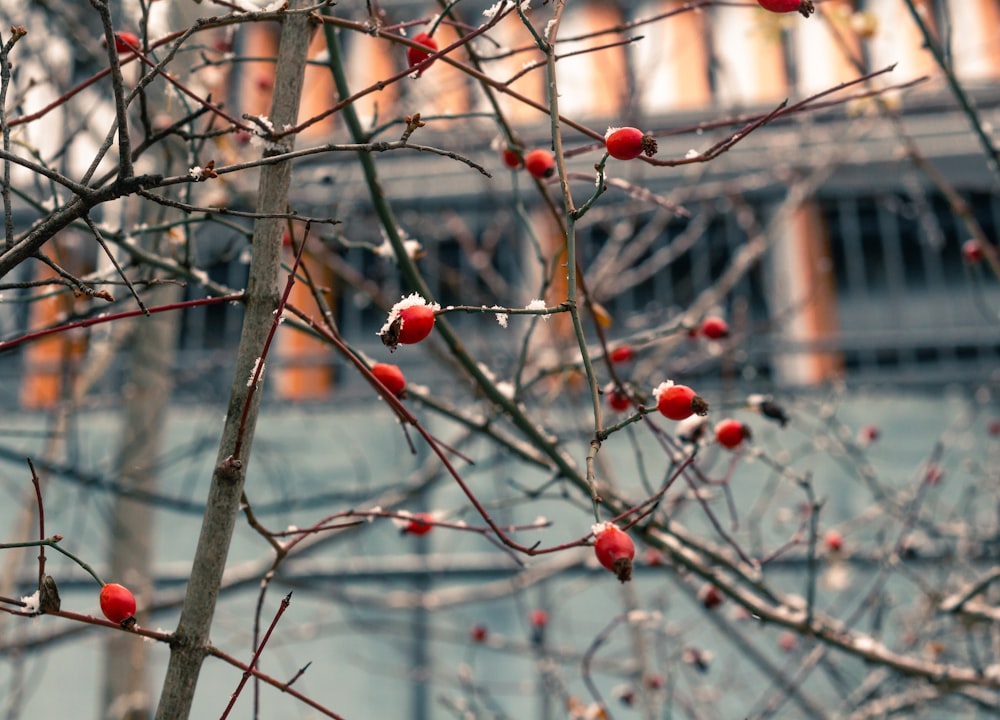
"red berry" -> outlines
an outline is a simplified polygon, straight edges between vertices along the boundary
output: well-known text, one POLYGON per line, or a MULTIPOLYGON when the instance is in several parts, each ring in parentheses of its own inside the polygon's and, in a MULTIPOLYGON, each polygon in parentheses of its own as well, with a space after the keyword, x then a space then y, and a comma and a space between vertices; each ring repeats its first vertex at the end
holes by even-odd
POLYGON ((929 485, 938 485, 941 481, 943 477, 943 470, 936 464, 930 464, 925 471, 925 482, 929 485))
POLYGON ((776 13, 799 12, 805 17, 809 17, 815 10, 812 0, 758 0, 758 4, 765 9, 776 13))
POLYGON ((488 636, 488 630, 483 624, 475 624, 470 631, 470 638, 472 642, 479 643, 484 643, 488 636))
POLYGON ((371 369, 372 374, 391 392, 397 396, 401 395, 405 389, 406 383, 404 375, 397 365, 382 363, 375 363, 371 369))
MULTIPOLYGON (((414 42, 424 47, 429 49, 429 52, 415 47, 407 47, 407 56, 408 66, 412 68, 426 59, 434 52, 438 51, 438 46, 437 41, 426 33, 422 32, 412 38, 414 42)), ((428 68, 433 64, 433 60, 429 65, 416 71, 418 77, 428 68)))
POLYGON ((643 677, 643 683, 647 689, 654 690, 659 690, 665 687, 666 682, 664 676, 658 673, 652 673, 643 677))
POLYGON ((428 513, 416 513, 407 523, 401 531, 405 534, 417 535, 420 536, 425 535, 433 529, 432 523, 435 519, 428 513))
POLYGON ((631 345, 621 345, 610 352, 608 357, 612 363, 622 363, 630 361, 635 358, 635 352, 631 345))
POLYGON ((607 393, 608 403, 611 408, 619 412, 623 412, 629 409, 631 405, 630 399, 626 393, 619 389, 615 389, 607 393))
POLYGON ((871 444, 879 438, 880 434, 879 428, 875 425, 869 424, 859 429, 858 438, 859 443, 866 445, 871 444))
POLYGON ((632 127, 625 127, 621 128, 608 128, 605 138, 607 152, 613 157, 620 160, 628 160, 636 158, 643 154, 651 158, 657 151, 657 142, 652 136, 632 127))
POLYGON ((1000 419, 993 419, 988 422, 987 426, 987 430, 988 434, 992 437, 996 437, 1000 436, 1000 419))
POLYGON ((665 560, 661 551, 655 548, 648 548, 644 551, 643 558, 645 564, 651 567, 659 567, 665 565, 665 560))
POLYGON ((136 607, 135 599, 132 593, 122 585, 114 583, 108 583, 103 586, 100 595, 100 604, 102 612, 111 622, 118 623, 123 626, 134 624, 136 607))
POLYGON ((546 626, 548 622, 548 615, 546 611, 542 609, 534 609, 529 615, 529 621, 532 627, 537 628, 542 628, 546 626))
POLYGON ((686 419, 693 414, 706 415, 708 411, 708 404, 688 386, 674 384, 668 381, 655 388, 653 394, 657 402, 657 409, 667 418, 677 421, 686 419))
POLYGON ((781 633, 778 639, 779 648, 785 652, 791 652, 795 650, 798 644, 796 635, 790 631, 786 631, 781 633))
POLYGON ((700 334, 710 339, 715 340, 726 338, 729 334, 729 327, 725 320, 719 317, 713 316, 704 319, 699 329, 700 334))
POLYGON ((527 153, 524 158, 525 167, 532 176, 539 179, 544 179, 552 176, 556 171, 555 159, 553 155, 550 151, 542 149, 534 149, 527 153))
POLYGON ((632 563, 635 552, 635 547, 631 537, 615 525, 610 523, 604 523, 595 526, 595 540, 594 547, 596 556, 601 565, 615 574, 622 583, 631 579, 632 563))
POLYGON ((704 607, 710 610, 715 608, 722 604, 724 597, 721 591, 714 585, 709 583, 703 586, 698 595, 699 600, 704 607))
POLYGON ((962 244, 962 254, 966 263, 971 264, 978 264, 983 258, 983 251, 981 243, 975 239, 969 239, 962 244))
POLYGON ((520 153, 509 147, 505 147, 501 152, 503 164, 508 168, 513 170, 520 169, 524 163, 520 153))
POLYGON ((843 546, 843 535, 838 531, 832 529, 828 531, 824 537, 824 544, 828 552, 837 552, 841 550, 843 546))
POLYGON ((120 53, 131 52, 139 49, 140 45, 140 40, 135 34, 125 31, 119 31, 114 33, 115 43, 116 50, 120 53))
POLYGON ((724 447, 732 449, 738 447, 750 434, 749 429, 740 421, 733 419, 724 419, 715 426, 715 434, 717 442, 724 447))
POLYGON ((402 344, 414 344, 420 342, 430 334, 435 322, 435 314, 433 309, 426 305, 414 305, 402 309, 399 313, 400 325, 399 329, 398 342, 402 344))

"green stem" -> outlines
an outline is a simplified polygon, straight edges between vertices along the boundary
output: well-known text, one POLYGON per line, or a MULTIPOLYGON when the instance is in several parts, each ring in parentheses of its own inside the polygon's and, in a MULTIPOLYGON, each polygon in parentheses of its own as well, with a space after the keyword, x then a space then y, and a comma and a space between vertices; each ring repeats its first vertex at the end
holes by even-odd
POLYGON ((17 548, 36 547, 49 547, 64 555, 72 560, 83 569, 98 583, 102 586, 105 584, 90 565, 59 545, 58 543, 63 539, 61 535, 56 535, 43 540, 12 543, 0 543, 0 550, 17 548))

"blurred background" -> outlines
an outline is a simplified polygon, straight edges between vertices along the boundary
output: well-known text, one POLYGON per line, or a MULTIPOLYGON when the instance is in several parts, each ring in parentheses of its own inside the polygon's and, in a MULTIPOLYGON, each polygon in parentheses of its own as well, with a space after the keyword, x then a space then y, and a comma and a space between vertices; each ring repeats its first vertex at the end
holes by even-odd
MULTIPOLYGON (((647 391, 664 375, 693 384, 721 410, 751 417, 763 461, 741 463, 734 488, 741 542, 761 556, 779 547, 800 527, 800 501, 780 467, 810 475, 827 503, 822 522, 848 536, 847 550, 824 568, 823 610, 846 620, 856 611, 891 643, 905 644, 912 627, 928 627, 923 590, 963 549, 961 570, 975 573, 996 563, 1000 284, 986 259, 970 257, 967 242, 981 236, 995 245, 1000 218, 997 174, 903 0, 825 0, 813 18, 764 12, 753 3, 660 2, 571 2, 558 34, 560 112, 594 130, 631 124, 657 136, 660 160, 694 158, 786 100, 794 104, 865 75, 893 67, 758 128, 711 162, 665 167, 609 161, 609 190, 577 226, 579 257, 590 297, 606 311, 608 341, 636 347, 628 378, 647 391), (871 513, 881 495, 910 489, 932 463, 941 467, 950 489, 926 502, 936 521, 911 541, 921 583, 882 574, 880 548, 905 522, 871 513), (777 397, 794 420, 787 432, 745 409, 752 393, 777 397), (726 317, 732 334, 711 343, 678 331, 711 313, 726 317), (938 532, 952 519, 963 532, 938 532), (877 444, 860 431, 879 427, 877 444)), ((384 521, 342 532, 283 567, 267 608, 292 589, 293 607, 263 667, 282 678, 313 662, 297 686, 349 718, 522 717, 584 717, 593 700, 581 678, 581 663, 614 614, 641 609, 645 620, 621 624, 593 660, 595 683, 626 717, 848 717, 868 691, 865 664, 849 658, 813 659, 817 672, 798 676, 813 646, 742 616, 735 606, 705 612, 699 582, 644 556, 634 584, 618 588, 582 549, 519 568, 477 535, 439 532, 409 538, 384 521), (635 692, 632 706, 612 698, 635 692)), ((229 390, 242 309, 235 303, 176 312, 156 345, 124 323, 57 335, 0 354, 0 527, 6 540, 34 536, 35 505, 22 458, 30 456, 47 477, 46 525, 111 573, 149 586, 147 626, 174 626, 229 390), (137 362, 158 365, 170 377, 157 415, 127 414, 123 398, 146 392, 132 373, 137 362), (114 551, 148 543, 152 566, 115 566, 114 551), (121 500, 156 509, 122 523, 121 500), (136 475, 157 476, 156 486, 134 488, 136 475), (127 433, 157 437, 152 450, 127 433)), ((546 285, 546 261, 557 255, 561 236, 528 175, 503 167, 499 147, 551 147, 548 117, 507 94, 499 98, 513 131, 506 139, 478 83, 441 61, 421 75, 370 94, 356 104, 375 138, 396 140, 403 115, 422 115, 414 141, 454 150, 487 168, 490 178, 440 155, 378 153, 380 183, 402 229, 422 246, 421 269, 441 305, 522 307, 545 292, 550 306, 565 298, 565 282, 546 285)), ((284 330, 268 367, 263 422, 255 444, 254 506, 270 527, 311 523, 315 515, 349 507, 399 507, 477 521, 422 447, 414 455, 390 412, 376 406, 371 387, 323 342, 284 330)), ((355 154, 330 152, 296 162, 292 207, 343 222, 310 235, 305 261, 329 300, 344 338, 370 358, 397 363, 432 402, 479 407, 439 346, 389 356, 376 334, 390 305, 409 291, 389 256, 355 154)), ((0 709, 9 717, 139 717, 158 689, 168 653, 147 644, 135 697, 107 687, 103 634, 41 618, 24 623, 0 616, 0 709)), ((478 460, 467 472, 502 522, 525 523, 545 515, 555 527, 534 532, 542 543, 587 532, 586 514, 559 483, 429 413, 420 419, 478 460)), ((995 0, 914 0, 992 143, 1000 116, 1000 4, 995 0)), ((241 112, 266 115, 273 87, 273 63, 277 28, 261 23, 199 37, 188 58, 193 78, 241 112)), ((553 319, 525 349, 526 317, 504 326, 474 311, 447 317, 497 377, 510 377, 529 350, 533 369, 579 362, 571 326, 553 319)), ((251 223, 218 215, 177 241, 176 258, 226 289, 245 287, 251 223)), ((232 574, 212 639, 245 660, 260 578, 270 563, 266 545, 243 526, 233 544, 232 574)), ((68 292, 39 298, 31 283, 52 272, 40 264, 25 264, 2 280, 0 339, 6 340, 90 310, 68 292)), ((512 16, 475 44, 487 72, 525 97, 545 105, 544 67, 525 27, 512 16)), ((585 388, 571 373, 557 374, 537 392, 567 451, 583 458, 588 437, 585 388)), ((407 67, 400 45, 346 30, 342 34, 352 89, 365 87, 407 67)), ((100 67, 94 19, 82 12, 62 40, 73 62, 42 72, 35 93, 72 86, 100 67)), ((602 451, 602 472, 641 496, 654 439, 633 433, 602 451)), ((574 193, 588 197, 603 147, 569 127, 563 137, 574 193)), ((253 210, 257 180, 243 175, 194 187, 198 204, 253 210)), ((321 113, 336 95, 316 36, 301 118, 321 113)), ((195 716, 216 718, 239 673, 208 662, 195 716)), ((85 573, 67 563, 58 575, 64 606, 95 613, 97 592, 85 573)), ((84 233, 68 231, 58 240, 60 262, 82 274, 105 262, 84 233)), ((32 583, 33 552, 0 555, 0 595, 26 594, 32 583)), ((381 1, 384 22, 415 34, 440 9, 428 3, 381 1)), ((117 207, 99 220, 122 229, 120 239, 172 231, 117 207)), ((230 133, 194 159, 231 162, 259 151, 230 133)), ((799 556, 769 565, 769 580, 800 593, 804 567, 799 556)), ((335 114, 301 135, 298 146, 349 140, 335 114)), ((262 717, 313 717, 310 711, 264 689, 262 717)), ((163 32, 208 10, 199 3, 164 3, 163 32)), ((676 516, 700 533, 712 531, 693 503, 677 500, 676 516)), ((945 699, 927 717, 992 715, 945 699)), ((704 461, 712 477, 734 477, 728 456, 709 452, 704 461)), ((70 107, 51 136, 69 148, 76 130, 70 107)), ((82 100, 88 119, 105 117, 109 99, 96 93, 82 100)), ((490 3, 461 1, 455 10, 474 26, 490 3)), ((87 166, 85 148, 57 160, 71 177, 87 166)), ((333 12, 363 22, 370 4, 341 1, 333 12)), ((940 627, 942 647, 926 653, 958 653, 951 628, 940 627)), ((541 32, 551 11, 537 0, 529 15, 541 32)), ((15 201, 15 226, 34 221, 33 208, 15 201)), ((215 294, 190 282, 172 300, 215 294)), ((137 22, 136 9, 119 6, 124 27, 137 22)), ((301 285, 291 302, 312 307, 301 285)), ((43 21, 59 4, 30 11, 43 21)), ((442 25, 441 46, 458 36, 442 25)))

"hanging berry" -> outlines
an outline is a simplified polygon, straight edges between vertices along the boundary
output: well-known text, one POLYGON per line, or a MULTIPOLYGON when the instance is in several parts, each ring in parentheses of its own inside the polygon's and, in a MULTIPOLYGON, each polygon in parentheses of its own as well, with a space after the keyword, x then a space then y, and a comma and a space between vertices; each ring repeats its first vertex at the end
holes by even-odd
POLYGON ((398 397, 403 394, 406 386, 406 382, 405 377, 399 367, 393 364, 383 363, 375 363, 371 369, 372 374, 391 392, 398 397))
POLYGON ((516 150, 506 145, 501 152, 502 162, 508 168, 512 170, 517 170, 524 166, 524 161, 520 153, 516 150))
POLYGON ((608 405, 614 410, 620 412, 627 411, 631 405, 631 401, 628 395, 622 390, 618 388, 614 388, 607 392, 607 397, 608 405))
POLYGON ((115 46, 118 53, 123 53, 137 51, 140 47, 140 40, 135 34, 125 31, 118 31, 114 33, 115 42, 115 46))
POLYGON ((608 356, 611 362, 616 364, 628 362, 634 359, 635 355, 634 349, 631 345, 625 344, 613 349, 608 356))
POLYGON ((470 640, 475 643, 480 644, 485 643, 488 638, 488 631, 485 625, 481 624, 475 624, 470 630, 470 640))
POLYGON ((824 537, 824 545, 828 552, 835 553, 839 552, 842 549, 844 540, 842 534, 838 531, 834 529, 830 529, 824 537))
POLYGON ((964 259, 967 264, 973 265, 982 261, 984 255, 981 244, 977 239, 969 239, 962 244, 962 254, 964 259))
POLYGON ((717 442, 726 448, 733 449, 737 447, 746 439, 750 438, 750 429, 740 421, 731 418, 720 421, 715 427, 715 434, 717 442))
POLYGON ((99 598, 101 610, 107 619, 124 627, 134 625, 135 621, 136 604, 134 596, 129 590, 120 584, 112 583, 107 583, 102 588, 99 598))
MULTIPOLYGON (((407 59, 408 65, 411 69, 431 56, 430 55, 438 50, 438 45, 436 40, 425 32, 421 32, 413 38, 414 42, 428 49, 429 51, 422 50, 419 48, 411 46, 407 48, 407 59)), ((433 61, 424 67, 416 70, 416 76, 420 77, 424 71, 433 65, 433 61)))
POLYGON ((415 513, 406 521, 401 530, 403 534, 422 536, 428 534, 433 528, 434 517, 429 513, 415 513))
POLYGON ((635 553, 635 546, 628 534, 612 523, 599 523, 593 526, 593 532, 595 536, 594 548, 596 557, 602 566, 615 574, 619 581, 623 583, 631 579, 633 560, 635 553))
POLYGON ((609 155, 614 158, 621 160, 633 160, 643 154, 649 157, 655 156, 658 148, 656 140, 649 134, 632 127, 623 127, 619 128, 609 127, 606 132, 605 137, 606 148, 609 155))
POLYGON ((708 414, 708 403, 699 396, 688 386, 675 384, 671 381, 665 381, 653 389, 653 396, 656 400, 657 408, 661 414, 672 420, 679 421, 696 414, 702 416, 708 414))
POLYGON ((711 610, 717 607, 723 603, 724 597, 722 593, 716 585, 708 583, 699 590, 698 598, 704 608, 711 610))
POLYGON ((554 156, 550 151, 542 149, 534 149, 527 153, 524 158, 524 163, 527 170, 532 176, 538 179, 545 179, 550 177, 556 173, 556 166, 554 156))
POLYGON ((812 0, 758 0, 758 4, 763 8, 772 12, 779 13, 798 12, 807 18, 816 11, 812 0))
POLYGON ((716 316, 709 316, 704 319, 699 328, 698 332, 705 337, 709 339, 716 340, 722 339, 729 336, 729 327, 727 323, 723 318, 716 316))

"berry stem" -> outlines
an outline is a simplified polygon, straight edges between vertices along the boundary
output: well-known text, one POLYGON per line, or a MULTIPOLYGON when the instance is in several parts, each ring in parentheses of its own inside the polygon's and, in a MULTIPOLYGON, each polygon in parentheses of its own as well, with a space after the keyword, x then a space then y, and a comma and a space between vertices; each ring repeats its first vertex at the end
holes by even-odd
POLYGON ((60 535, 54 535, 43 540, 8 543, 0 543, 0 550, 17 548, 36 547, 49 547, 59 552, 72 560, 89 574, 96 582, 102 586, 105 584, 90 565, 59 545, 60 541, 64 538, 60 535))
POLYGON ((433 37, 434 33, 442 22, 445 16, 454 6, 458 4, 461 0, 451 0, 436 16, 434 20, 425 33, 430 37, 433 37))

